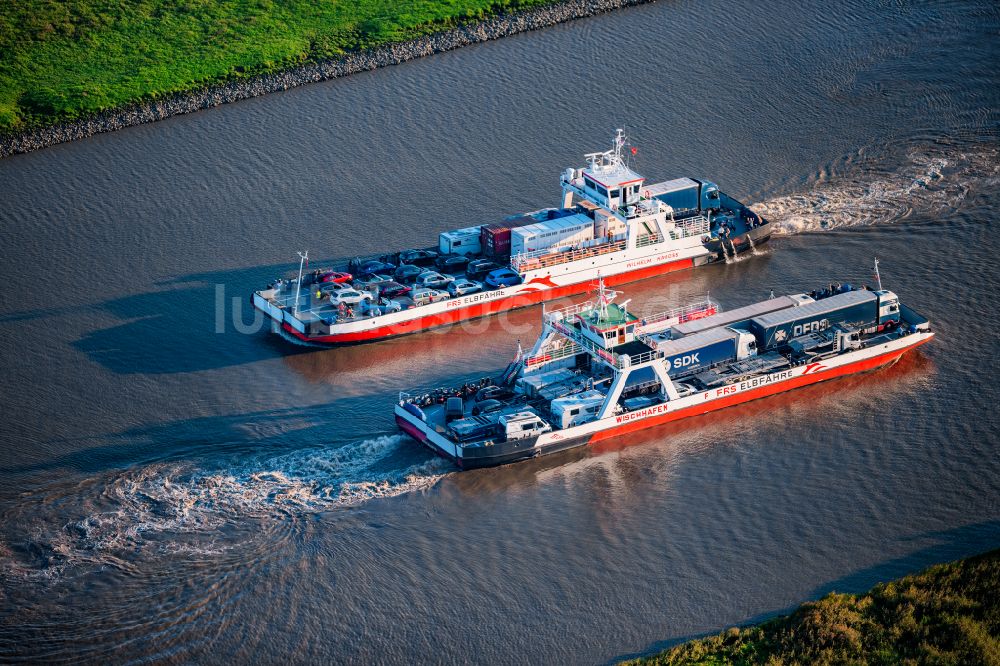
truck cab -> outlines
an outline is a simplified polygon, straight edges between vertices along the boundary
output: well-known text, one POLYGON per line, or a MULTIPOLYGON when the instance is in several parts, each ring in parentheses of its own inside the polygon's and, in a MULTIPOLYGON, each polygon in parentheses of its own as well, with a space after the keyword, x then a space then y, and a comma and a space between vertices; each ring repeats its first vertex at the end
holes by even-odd
POLYGON ((538 415, 527 411, 504 415, 499 418, 499 423, 506 435, 507 440, 523 439, 537 436, 552 430, 551 426, 543 421, 538 415))
POLYGON ((834 338, 833 341, 833 351, 837 352, 841 352, 860 349, 862 345, 860 330, 840 325, 835 325, 832 330, 834 338))
POLYGON ((758 352, 756 338, 751 332, 739 330, 739 337, 737 341, 737 360, 742 360, 757 356, 758 352))
POLYGON ((886 290, 881 290, 874 292, 878 297, 878 323, 880 327, 884 326, 891 322, 898 325, 900 319, 899 309, 900 309, 898 296, 893 292, 886 290))

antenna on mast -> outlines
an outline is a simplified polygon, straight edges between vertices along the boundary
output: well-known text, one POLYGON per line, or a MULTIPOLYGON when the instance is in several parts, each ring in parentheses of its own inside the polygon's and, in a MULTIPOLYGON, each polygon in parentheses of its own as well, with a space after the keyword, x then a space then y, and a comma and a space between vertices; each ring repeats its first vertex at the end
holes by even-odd
POLYGON ((299 298, 301 293, 303 270, 304 264, 308 263, 308 249, 304 252, 296 252, 300 258, 300 265, 297 284, 296 282, 296 296, 293 310, 293 314, 297 317, 299 313, 298 306, 299 308, 299 298))
POLYGON ((613 168, 623 164, 622 150, 625 146, 627 138, 624 133, 624 129, 618 128, 613 139, 613 146, 611 150, 585 154, 584 158, 589 161, 591 170, 598 171, 602 169, 613 168))
POLYGON ((874 262, 875 275, 877 283, 878 288, 880 291, 883 289, 880 276, 879 267, 879 262, 876 256, 874 262))
POLYGON ((607 295, 602 275, 598 272, 598 298, 599 312, 602 319, 606 319, 608 312, 608 304, 611 302, 607 295))

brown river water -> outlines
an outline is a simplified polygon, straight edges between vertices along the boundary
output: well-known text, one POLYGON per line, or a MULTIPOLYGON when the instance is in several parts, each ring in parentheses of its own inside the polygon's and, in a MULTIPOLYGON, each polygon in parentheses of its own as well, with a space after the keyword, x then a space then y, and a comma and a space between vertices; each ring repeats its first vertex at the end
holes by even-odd
POLYGON ((0 161, 2 419, 0 435, 0 660, 48 662, 604 663, 782 612, 831 590, 856 591, 935 563, 1000 546, 998 367, 1000 218, 999 11, 994 3, 739 3, 710 1, 656 3, 0 161), (839 281, 867 282, 877 253, 885 284, 933 322, 937 339, 886 370, 824 384, 550 457, 501 468, 461 473, 396 432, 391 413, 398 390, 473 379, 498 369, 540 330, 540 309, 373 345, 327 350, 296 347, 269 333, 247 305, 249 292, 295 266, 295 251, 335 258, 434 243, 437 232, 558 203, 558 173, 604 145, 620 125, 638 147, 637 170, 656 180, 685 175, 708 178, 772 219, 781 230, 760 257, 626 286, 636 310, 647 313, 709 293, 725 307, 839 281))

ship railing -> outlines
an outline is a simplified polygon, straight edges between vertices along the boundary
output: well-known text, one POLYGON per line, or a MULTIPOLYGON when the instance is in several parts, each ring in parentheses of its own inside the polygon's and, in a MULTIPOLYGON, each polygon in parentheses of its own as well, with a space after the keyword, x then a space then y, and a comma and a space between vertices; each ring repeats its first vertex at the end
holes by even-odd
POLYGON ((614 354, 614 363, 615 367, 621 370, 633 366, 651 361, 661 357, 660 352, 654 349, 649 351, 631 355, 625 354, 614 354))
POLYGON ((624 250, 627 246, 627 239, 622 239, 574 249, 554 252, 550 249, 518 254, 511 258, 511 268, 520 273, 587 258, 624 250))
MULTIPOLYGON (((560 308, 550 309, 545 309, 544 314, 545 321, 554 320, 562 320, 571 318, 574 315, 592 310, 596 305, 596 301, 592 300, 574 304, 560 308)), ((614 296, 618 293, 607 289, 606 292, 610 291, 614 296)), ((593 286, 596 288, 596 281, 593 286)))
MULTIPOLYGON (((547 249, 514 255, 511 259, 511 268, 520 273, 587 258, 625 250, 627 246, 627 239, 620 239, 561 251, 554 251, 547 249)), ((711 226, 709 221, 704 215, 677 221, 670 237, 674 239, 706 234, 711 226)), ((636 247, 644 247, 662 242, 663 236, 655 231, 637 236, 636 247)))
POLYGON ((657 332, 667 327, 662 324, 669 321, 671 326, 715 314, 721 310, 720 306, 707 295, 703 300, 669 309, 652 315, 642 317, 640 324, 637 330, 637 336, 652 332, 657 332), (646 329, 656 329, 651 331, 646 329))
POLYGON ((699 216, 684 219, 675 222, 675 231, 679 233, 680 237, 687 237, 707 234, 710 229, 710 222, 707 217, 699 215, 699 216))
POLYGON ((533 356, 529 356, 523 359, 524 366, 526 370, 531 370, 545 364, 579 354, 582 350, 579 344, 573 340, 567 340, 568 343, 556 348, 543 349, 533 356))
POLYGON ((546 321, 551 320, 563 320, 575 314, 591 309, 594 305, 592 301, 586 301, 586 302, 575 304, 561 308, 555 309, 546 309, 542 316, 546 321))
POLYGON ((635 204, 638 215, 653 215, 659 213, 663 204, 658 200, 654 198, 642 198, 635 204))
POLYGON ((408 402, 423 407, 444 404, 449 397, 461 397, 467 400, 471 399, 480 389, 496 385, 496 378, 487 376, 477 380, 473 380, 461 385, 430 387, 412 387, 399 392, 399 404, 408 402))
POLYGON ((644 234, 637 237, 636 247, 645 247, 654 244, 659 243, 663 240, 661 235, 657 233, 652 233, 648 234, 644 234))

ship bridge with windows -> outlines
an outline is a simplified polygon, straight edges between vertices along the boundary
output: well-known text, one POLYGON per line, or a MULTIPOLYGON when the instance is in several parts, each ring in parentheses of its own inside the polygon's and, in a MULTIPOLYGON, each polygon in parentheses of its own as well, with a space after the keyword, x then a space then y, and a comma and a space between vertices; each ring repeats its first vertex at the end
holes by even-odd
POLYGON ((602 386, 601 391, 608 398, 601 404, 601 414, 606 416, 614 409, 630 378, 636 371, 647 368, 662 395, 675 400, 678 394, 661 361, 663 355, 647 343, 649 335, 688 321, 718 313, 718 306, 709 299, 656 314, 648 318, 641 318, 628 310, 629 300, 620 305, 612 302, 618 293, 604 287, 603 281, 599 281, 596 299, 583 303, 545 312, 543 316, 543 330, 531 351, 520 360, 519 376, 525 377, 562 368, 567 369, 580 368, 581 358, 589 358, 589 374, 602 386))

